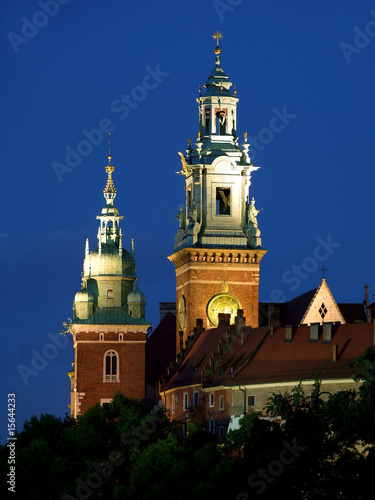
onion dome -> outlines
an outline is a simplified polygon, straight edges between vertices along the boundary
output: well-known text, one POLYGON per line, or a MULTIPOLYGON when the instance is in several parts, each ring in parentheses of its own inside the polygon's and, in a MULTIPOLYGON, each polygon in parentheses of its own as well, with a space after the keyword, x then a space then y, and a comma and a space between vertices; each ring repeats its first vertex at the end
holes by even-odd
POLYGON ((90 291, 86 288, 82 288, 79 292, 76 293, 74 301, 76 303, 90 302, 94 302, 94 297, 90 291))
POLYGON ((108 275, 112 276, 135 277, 135 261, 132 253, 130 253, 124 249, 120 252, 119 248, 115 242, 109 239, 106 243, 102 243, 100 246, 89 253, 84 262, 84 276, 90 277, 99 276, 104 276, 108 275))
POLYGON ((129 293, 127 300, 128 304, 145 304, 146 302, 146 298, 143 292, 140 291, 137 283, 135 290, 129 293))

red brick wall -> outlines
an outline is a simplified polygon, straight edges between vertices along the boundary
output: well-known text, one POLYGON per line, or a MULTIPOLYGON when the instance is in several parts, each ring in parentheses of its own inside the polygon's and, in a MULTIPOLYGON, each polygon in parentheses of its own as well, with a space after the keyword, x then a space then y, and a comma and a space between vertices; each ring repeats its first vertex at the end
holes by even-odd
MULTIPOLYGON (((81 400, 80 414, 83 414, 89 408, 99 402, 101 398, 113 398, 114 394, 119 391, 129 397, 134 397, 141 400, 145 397, 145 346, 146 334, 142 333, 132 333, 123 335, 125 340, 139 340, 132 342, 102 342, 97 340, 90 342, 77 342, 76 370, 77 392, 86 394, 81 400), (104 370, 104 354, 110 350, 117 352, 119 359, 119 382, 103 382, 104 370)), ((81 333, 78 337, 87 339, 94 335, 98 338, 98 334, 85 334, 81 333)), ((105 337, 106 340, 112 336, 118 339, 118 333, 112 335, 107 333, 105 337)))
MULTIPOLYGON (((243 310, 247 325, 254 327, 258 327, 258 310, 259 264, 249 263, 232 264, 213 262, 189 262, 181 267, 176 269, 176 301, 178 305, 183 290, 186 299, 187 313, 186 326, 184 332, 184 345, 187 338, 196 325, 196 319, 201 318, 206 329, 215 327, 208 320, 206 309, 208 302, 213 296, 222 292, 222 284, 226 281, 229 293, 235 296, 239 301, 243 310)), ((177 351, 179 353, 179 326, 177 321, 177 351)))

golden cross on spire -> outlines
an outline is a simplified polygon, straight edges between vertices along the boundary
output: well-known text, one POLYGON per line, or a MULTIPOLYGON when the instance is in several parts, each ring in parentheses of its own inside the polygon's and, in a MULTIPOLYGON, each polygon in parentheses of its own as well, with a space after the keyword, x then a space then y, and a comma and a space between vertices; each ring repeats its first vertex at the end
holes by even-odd
POLYGON ((223 37, 222 33, 221 33, 217 30, 218 31, 211 36, 215 39, 216 39, 217 45, 218 46, 219 46, 219 42, 223 37))
POLYGON ((111 133, 109 133, 109 153, 108 158, 109 162, 109 166, 111 166, 111 158, 112 160, 111 151, 111 145, 110 141, 111 133))

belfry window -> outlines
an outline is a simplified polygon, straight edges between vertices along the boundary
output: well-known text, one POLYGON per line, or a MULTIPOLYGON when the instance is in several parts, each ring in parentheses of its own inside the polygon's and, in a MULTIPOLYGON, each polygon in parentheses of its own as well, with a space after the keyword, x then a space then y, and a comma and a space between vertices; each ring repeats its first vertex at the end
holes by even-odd
POLYGON ((118 360, 118 354, 114 351, 109 351, 105 354, 104 361, 104 380, 108 382, 118 381, 119 379, 118 360))
POLYGON ((216 188, 216 215, 230 215, 231 192, 230 188, 226 188, 218 187, 220 188, 216 188))
POLYGON ((107 299, 112 299, 114 298, 114 294, 113 289, 107 289, 107 299))
POLYGON ((205 111, 205 135, 209 135, 210 133, 210 108, 206 108, 205 111))
POLYGON ((225 110, 219 110, 216 114, 216 133, 220 135, 225 135, 226 133, 226 114, 225 110))

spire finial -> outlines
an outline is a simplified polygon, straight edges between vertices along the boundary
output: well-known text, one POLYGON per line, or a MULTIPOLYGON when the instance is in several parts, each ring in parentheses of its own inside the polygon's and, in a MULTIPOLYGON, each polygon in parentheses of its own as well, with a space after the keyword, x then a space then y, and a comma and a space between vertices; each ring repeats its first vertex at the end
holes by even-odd
POLYGON ((109 138, 109 153, 108 158, 109 162, 109 166, 111 166, 111 158, 112 160, 111 151, 111 146, 110 139, 111 133, 108 134, 109 138))
POLYGON ((216 38, 216 42, 217 44, 214 51, 216 55, 216 65, 219 66, 220 64, 220 57, 221 49, 219 45, 219 41, 223 38, 222 32, 221 34, 217 29, 217 32, 212 35, 215 40, 216 38))
POLYGON ((107 204, 113 204, 113 201, 116 196, 116 190, 113 182, 112 175, 113 171, 114 173, 115 168, 111 163, 112 156, 111 155, 110 132, 109 134, 109 151, 108 160, 109 160, 108 164, 105 169, 108 175, 107 183, 104 190, 103 191, 104 196, 106 200, 107 204))
POLYGON ((217 30, 215 34, 211 36, 215 39, 216 39, 217 45, 218 48, 219 46, 219 42, 223 37, 222 33, 217 30))
POLYGON ((325 279, 325 273, 328 269, 323 265, 321 269, 319 270, 322 271, 323 275, 322 278, 325 279))

